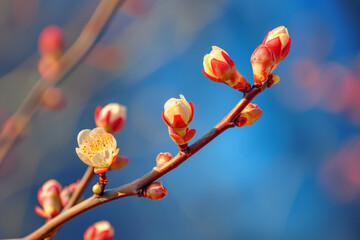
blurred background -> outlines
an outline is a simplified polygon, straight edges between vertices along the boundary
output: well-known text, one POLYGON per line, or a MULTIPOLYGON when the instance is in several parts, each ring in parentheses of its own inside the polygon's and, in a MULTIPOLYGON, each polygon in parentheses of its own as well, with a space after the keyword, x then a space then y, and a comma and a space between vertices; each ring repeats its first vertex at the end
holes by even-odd
MULTIPOLYGON (((59 86, 65 95, 66 104, 58 112, 40 108, 0 166, 0 238, 21 237, 40 227, 45 221, 32 210, 37 204, 37 191, 46 180, 53 178, 65 186, 81 177, 86 168, 75 152, 77 133, 83 129, 95 127, 93 116, 95 108, 115 101, 128 107, 127 125, 116 137, 121 155, 129 156, 130 162, 125 169, 108 173, 108 188, 116 187, 140 177, 151 169, 159 152, 177 153, 177 147, 168 136, 167 128, 161 117, 164 103, 170 98, 182 94, 195 104, 195 115, 190 127, 197 130, 194 140, 206 133, 230 111, 243 95, 226 85, 210 81, 201 73, 203 56, 211 51, 211 46, 216 45, 226 50, 235 62, 240 73, 252 83, 251 53, 262 41, 269 30, 282 25, 286 26, 292 39, 292 45, 289 55, 277 68, 274 73, 280 75, 280 83, 258 96, 254 101, 263 111, 263 117, 252 126, 228 130, 175 170, 161 179, 168 192, 167 197, 159 201, 133 197, 111 202, 89 211, 67 223, 58 234, 56 239, 80 239, 88 226, 99 220, 108 219, 115 228, 115 239, 195 239, 329 239, 355 240, 360 238, 360 49, 360 2, 351 0, 274 1, 186 0, 129 0, 116 14, 92 52, 59 86)), ((42 28, 54 23, 63 29, 67 47, 72 45, 100 1, 80 1, 1 0, 0 6, 0 124, 4 124, 17 110, 39 78, 37 40, 42 28)), ((91 196, 91 186, 98 180, 94 178, 83 197, 91 196)))

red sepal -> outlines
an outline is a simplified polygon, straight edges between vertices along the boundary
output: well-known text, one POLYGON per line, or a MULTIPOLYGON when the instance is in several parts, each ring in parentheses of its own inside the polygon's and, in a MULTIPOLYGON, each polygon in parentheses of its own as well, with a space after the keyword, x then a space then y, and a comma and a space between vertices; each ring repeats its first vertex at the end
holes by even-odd
POLYGON ((100 113, 100 112, 102 108, 103 107, 99 106, 95 109, 94 117, 96 122, 97 120, 98 122, 98 120, 100 113))
POLYGON ((235 66, 235 64, 231 58, 224 52, 221 52, 221 53, 225 60, 227 62, 230 67, 230 68, 235 66))
POLYGON ((195 111, 194 105, 190 100, 189 104, 191 108, 192 113, 190 118, 188 124, 193 120, 194 113, 195 111))
POLYGON ((37 205, 34 209, 35 213, 42 217, 47 218, 47 217, 43 209, 38 206, 37 205))
POLYGON ((121 130, 125 124, 125 123, 124 119, 120 117, 120 118, 117 119, 111 124, 112 132, 117 132, 121 130))
POLYGON ((289 38, 289 41, 282 51, 281 55, 282 59, 285 59, 288 54, 290 50, 291 44, 291 38, 289 38))
POLYGON ((188 130, 183 138, 183 139, 186 143, 190 141, 193 137, 195 135, 196 131, 195 129, 192 129, 188 130))
POLYGON ((217 78, 215 78, 209 75, 203 70, 202 69, 203 74, 211 80, 215 82, 222 82, 217 78))
POLYGON ((181 119, 181 115, 174 115, 173 124, 170 126, 173 128, 183 128, 187 127, 188 124, 184 122, 182 118, 181 119))
POLYGON ((279 37, 276 37, 276 38, 269 40, 266 44, 266 46, 272 50, 276 57, 277 58, 282 57, 280 56, 281 52, 281 49, 282 45, 279 37))
POLYGON ((221 77, 225 75, 229 68, 229 65, 226 63, 222 61, 216 59, 212 59, 211 61, 211 65, 214 75, 221 78, 221 77))
POLYGON ((262 45, 265 45, 265 43, 267 39, 270 32, 271 31, 269 31, 264 39, 262 43, 262 45))

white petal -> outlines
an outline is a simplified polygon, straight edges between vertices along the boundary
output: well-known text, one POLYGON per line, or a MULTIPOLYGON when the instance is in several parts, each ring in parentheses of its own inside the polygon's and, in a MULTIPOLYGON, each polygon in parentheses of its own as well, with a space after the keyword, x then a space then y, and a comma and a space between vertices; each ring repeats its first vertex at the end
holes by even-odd
POLYGON ((91 159, 92 163, 97 167, 108 167, 110 165, 111 161, 110 161, 104 156, 109 155, 111 155, 106 153, 108 150, 107 150, 96 153, 91 159))
POLYGON ((96 135, 97 136, 99 134, 103 134, 107 133, 103 128, 97 127, 98 128, 94 128, 91 132, 90 135, 92 136, 96 135))
POLYGON ((81 131, 80 131, 77 138, 78 144, 80 147, 88 137, 91 131, 90 129, 86 129, 81 131))
POLYGON ((117 155, 119 152, 119 148, 115 149, 114 153, 111 155, 113 156, 117 155))
POLYGON ((88 157, 89 156, 87 156, 84 154, 82 152, 80 148, 76 148, 76 152, 80 159, 86 164, 91 166, 93 165, 88 157))

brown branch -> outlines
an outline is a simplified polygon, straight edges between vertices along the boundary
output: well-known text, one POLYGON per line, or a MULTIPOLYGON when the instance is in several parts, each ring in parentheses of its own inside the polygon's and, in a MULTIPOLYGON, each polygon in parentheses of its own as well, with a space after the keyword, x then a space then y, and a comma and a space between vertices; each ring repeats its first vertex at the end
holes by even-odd
POLYGON ((69 209, 63 212, 54 218, 50 220, 38 229, 24 238, 22 240, 31 240, 36 239, 40 240, 47 236, 52 231, 61 225, 84 212, 101 204, 124 197, 138 195, 139 191, 142 191, 146 186, 174 169, 202 148, 227 129, 235 126, 234 122, 245 107, 251 102, 253 98, 261 92, 268 86, 268 82, 266 82, 261 86, 257 87, 253 87, 251 91, 245 94, 244 96, 228 115, 211 130, 185 150, 180 152, 170 160, 162 165, 154 167, 151 171, 142 177, 130 183, 115 189, 105 191, 103 195, 99 196, 95 195, 89 198, 69 209))
POLYGON ((12 124, 16 130, 11 136, 6 132, 2 131, 0 134, 0 164, 11 148, 16 140, 39 107, 42 95, 46 89, 57 84, 69 74, 81 61, 90 51, 118 8, 118 6, 124 2, 124 0, 101 0, 93 15, 82 31, 77 39, 74 43, 64 54, 59 60, 60 69, 58 74, 55 79, 51 81, 42 79, 37 82, 15 114, 12 124))

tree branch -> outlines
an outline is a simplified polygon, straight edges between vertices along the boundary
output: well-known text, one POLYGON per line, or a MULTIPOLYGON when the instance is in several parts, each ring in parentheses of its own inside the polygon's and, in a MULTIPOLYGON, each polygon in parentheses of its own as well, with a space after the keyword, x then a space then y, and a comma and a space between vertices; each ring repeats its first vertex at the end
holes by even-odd
POLYGON ((125 197, 138 195, 139 192, 151 183, 174 169, 193 155, 202 148, 227 129, 235 126, 234 122, 247 105, 261 92, 268 86, 268 82, 266 82, 261 86, 254 86, 250 92, 244 94, 244 96, 225 118, 212 129, 202 137, 190 146, 184 151, 180 151, 177 155, 167 162, 162 165, 154 167, 151 171, 142 177, 132 182, 115 189, 105 191, 103 195, 99 196, 95 195, 72 207, 47 222, 41 227, 22 239, 25 240, 40 240, 47 236, 48 234, 59 226, 86 211, 104 203, 125 197))

